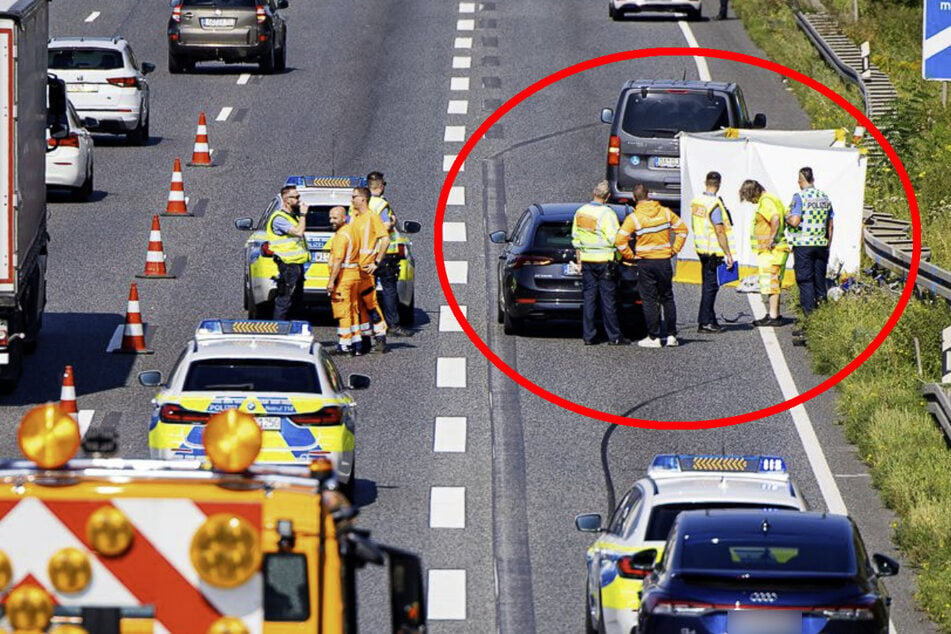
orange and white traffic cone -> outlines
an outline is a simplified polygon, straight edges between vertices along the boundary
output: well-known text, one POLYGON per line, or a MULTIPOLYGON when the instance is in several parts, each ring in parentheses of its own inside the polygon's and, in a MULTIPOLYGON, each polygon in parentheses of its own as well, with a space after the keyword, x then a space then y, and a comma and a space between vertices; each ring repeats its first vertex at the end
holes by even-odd
POLYGON ((188 164, 190 166, 200 166, 209 167, 214 166, 210 153, 205 113, 200 111, 192 159, 188 164))
POLYGON ((194 215, 187 210, 187 202, 185 196, 181 163, 180 159, 176 158, 174 162, 166 210, 161 215, 190 216, 194 215))
POLYGON ((151 228, 144 273, 135 275, 139 278, 149 278, 172 279, 176 277, 168 273, 165 262, 166 258, 162 242, 159 217, 156 213, 153 217, 151 228))
POLYGON ((147 349, 145 344, 144 329, 141 317, 137 284, 133 282, 130 288, 127 311, 120 346, 112 351, 138 354, 152 354, 152 350, 147 349))
POLYGON ((72 418, 78 422, 78 407, 76 398, 73 368, 71 365, 66 365, 63 376, 60 399, 60 407, 69 414, 72 418))

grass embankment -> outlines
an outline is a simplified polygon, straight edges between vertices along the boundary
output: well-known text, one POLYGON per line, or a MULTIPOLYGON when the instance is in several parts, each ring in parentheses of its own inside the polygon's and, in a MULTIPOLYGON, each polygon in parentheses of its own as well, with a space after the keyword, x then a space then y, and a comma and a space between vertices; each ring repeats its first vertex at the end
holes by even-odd
MULTIPOLYGON (((945 302, 913 299, 891 336, 865 364, 839 384, 840 420, 862 459, 870 465, 874 483, 886 503, 900 517, 893 534, 899 546, 918 570, 918 603, 945 632, 951 632, 951 453, 940 430, 925 409, 920 389, 923 383, 941 381, 941 329, 951 325, 951 310, 945 302), (915 340, 920 344, 922 372, 918 375, 915 340)), ((839 18, 843 31, 856 42, 870 41, 874 63, 890 77, 900 96, 895 116, 886 121, 876 121, 898 153, 914 185, 921 213, 923 244, 932 248, 934 263, 951 270, 951 199, 946 172, 951 164, 951 111, 941 105, 940 84, 920 79, 921 6, 907 6, 888 2, 859 0, 860 22, 852 22, 852 0, 824 0, 827 9, 839 18)), ((874 288, 862 294, 851 294, 818 310, 806 325, 815 371, 831 375, 849 363, 871 342, 895 306, 896 294, 886 288, 874 288)), ((858 90, 843 84, 797 28, 789 5, 781 0, 735 0, 735 10, 753 39, 774 61, 806 73, 861 106, 858 90)), ((909 219, 908 204, 895 173, 887 164, 869 167, 865 200, 879 210, 909 219)), ((792 89, 817 128, 853 127, 853 118, 816 92, 793 81, 792 89)))

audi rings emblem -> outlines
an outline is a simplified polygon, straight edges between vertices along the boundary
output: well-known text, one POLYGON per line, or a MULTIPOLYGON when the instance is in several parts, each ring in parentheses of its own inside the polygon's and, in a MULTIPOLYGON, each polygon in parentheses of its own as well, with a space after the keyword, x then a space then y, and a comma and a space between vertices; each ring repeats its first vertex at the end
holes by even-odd
POLYGON ((778 595, 774 592, 754 592, 750 594, 750 601, 753 603, 774 603, 778 599, 778 595))

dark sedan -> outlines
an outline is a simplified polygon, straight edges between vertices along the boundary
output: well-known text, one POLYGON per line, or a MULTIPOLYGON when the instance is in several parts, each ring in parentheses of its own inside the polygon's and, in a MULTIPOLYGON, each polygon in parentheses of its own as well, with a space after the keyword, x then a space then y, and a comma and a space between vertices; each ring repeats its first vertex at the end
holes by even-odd
POLYGON ((656 565, 644 584, 639 621, 639 634, 690 632, 698 634, 886 634, 889 629, 889 596, 880 578, 897 574, 899 563, 879 553, 869 559, 856 525, 846 516, 821 513, 780 511, 709 510, 681 512, 672 528, 662 561, 656 565))
MULTIPOLYGON (((533 204, 521 214, 509 236, 504 230, 490 234, 491 242, 506 245, 500 256, 498 271, 499 290, 498 305, 498 321, 503 324, 505 334, 517 334, 525 330, 527 320, 570 319, 580 320, 583 300, 580 272, 575 265, 575 251, 572 246, 571 229, 574 212, 585 203, 533 204)), ((618 312, 621 322, 632 338, 643 338, 645 330, 639 296, 635 285, 619 283, 618 294, 618 312)), ((633 210, 628 205, 611 205, 620 222, 633 210)))

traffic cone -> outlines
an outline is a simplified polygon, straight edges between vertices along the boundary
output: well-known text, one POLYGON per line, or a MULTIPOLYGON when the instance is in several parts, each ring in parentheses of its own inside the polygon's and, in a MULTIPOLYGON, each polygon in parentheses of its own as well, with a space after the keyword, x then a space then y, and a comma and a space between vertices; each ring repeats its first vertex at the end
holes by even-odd
POLYGON ((194 215, 188 211, 185 197, 182 172, 180 159, 176 158, 174 162, 166 210, 161 215, 190 216, 194 215))
POLYGON ((188 164, 190 166, 200 166, 209 167, 214 166, 210 154, 205 113, 200 111, 192 159, 188 164))
POLYGON ((159 216, 157 214, 153 216, 144 273, 135 275, 139 278, 150 278, 171 279, 176 277, 167 272, 165 261, 166 257, 164 252, 161 235, 159 220, 159 216))
POLYGON ((73 368, 71 365, 66 365, 63 376, 61 389, 60 404, 61 408, 68 413, 73 419, 78 421, 78 407, 76 398, 73 368))
POLYGON ((126 317, 120 346, 112 351, 139 354, 152 354, 153 351, 146 348, 144 334, 144 327, 141 318, 137 285, 133 282, 130 288, 126 317))

